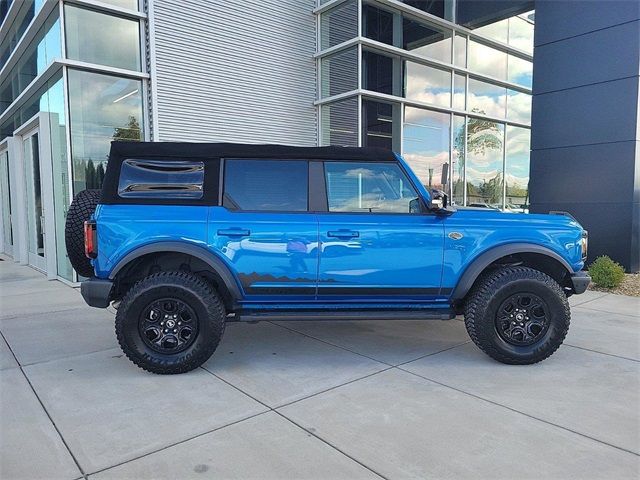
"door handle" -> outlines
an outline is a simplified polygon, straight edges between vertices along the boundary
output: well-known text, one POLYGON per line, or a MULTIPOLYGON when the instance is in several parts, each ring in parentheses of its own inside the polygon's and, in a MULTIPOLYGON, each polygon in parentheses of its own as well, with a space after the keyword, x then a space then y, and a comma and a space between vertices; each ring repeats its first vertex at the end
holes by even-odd
POLYGON ((249 236, 250 234, 250 230, 246 229, 236 228, 232 228, 228 229, 218 229, 217 234, 221 236, 236 237, 240 237, 249 236))
POLYGON ((329 231, 328 230, 327 237, 344 238, 355 238, 359 237, 359 232, 357 231, 348 230, 344 229, 339 229, 341 230, 329 231))

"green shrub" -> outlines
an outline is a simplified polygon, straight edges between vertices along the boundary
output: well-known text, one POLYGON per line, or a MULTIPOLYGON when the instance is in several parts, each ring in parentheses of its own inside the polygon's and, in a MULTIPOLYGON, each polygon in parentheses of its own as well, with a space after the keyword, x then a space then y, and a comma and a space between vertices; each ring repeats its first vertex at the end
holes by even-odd
POLYGON ((615 262, 607 255, 597 257, 593 263, 588 268, 592 280, 597 286, 607 288, 615 288, 621 283, 624 278, 624 268, 619 264, 615 262))

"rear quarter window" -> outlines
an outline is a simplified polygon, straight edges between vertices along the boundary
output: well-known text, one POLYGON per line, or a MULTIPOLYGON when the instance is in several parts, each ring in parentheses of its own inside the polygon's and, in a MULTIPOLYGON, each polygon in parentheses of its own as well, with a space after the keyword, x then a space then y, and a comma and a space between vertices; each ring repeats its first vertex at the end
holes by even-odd
POLYGON ((125 159, 122 164, 119 178, 118 191, 118 196, 127 199, 190 199, 197 200, 203 197, 205 162, 188 160, 167 160, 125 159))

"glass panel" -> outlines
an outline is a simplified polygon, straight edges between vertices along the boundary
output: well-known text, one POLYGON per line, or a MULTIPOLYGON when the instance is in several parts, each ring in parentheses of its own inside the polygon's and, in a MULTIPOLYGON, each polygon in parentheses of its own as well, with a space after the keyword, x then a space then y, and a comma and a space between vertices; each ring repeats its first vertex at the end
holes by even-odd
POLYGON ((533 54, 534 44, 534 26, 535 16, 534 11, 530 11, 517 16, 510 18, 508 43, 512 46, 533 54))
MULTIPOLYGON (((5 25, 5 32, 7 34, 0 39, 0 69, 4 66, 11 54, 15 49, 30 23, 42 7, 44 0, 17 0, 20 4, 16 17, 12 19, 11 25, 5 25)), ((2 24, 3 10, 5 14, 13 0, 0 0, 0 22, 2 24)))
POLYGON ((413 187, 397 164, 386 163, 344 162, 325 162, 325 169, 329 212, 405 213, 419 213, 418 196, 413 187))
POLYGON ((358 52, 356 46, 330 55, 321 59, 321 97, 323 98, 354 90, 358 88, 358 52))
POLYGON ((531 97, 530 95, 512 90, 507 90, 507 118, 511 121, 529 124, 531 121, 531 97))
POLYGON ((435 105, 450 107, 451 103, 451 72, 407 61, 405 62, 406 74, 405 94, 406 98, 435 105))
POLYGON ((141 81, 69 69, 68 80, 70 94, 69 100, 74 193, 90 188, 100 188, 104 177, 104 169, 108 156, 111 141, 118 140, 139 141, 143 139, 142 86, 141 81))
POLYGON ((532 81, 533 67, 532 62, 510 55, 508 56, 508 81, 519 84, 532 89, 532 81))
POLYGON ((308 211, 308 161, 254 160, 228 160, 225 164, 225 179, 223 201, 223 206, 232 210, 265 211, 308 211))
POLYGON ((19 59, 0 88, 0 112, 4 111, 53 60, 61 57, 61 48, 60 25, 57 17, 58 13, 56 8, 36 35, 35 39, 19 59))
POLYGON ((363 7, 363 36, 392 46, 394 42, 393 28, 394 22, 394 14, 386 10, 380 9, 366 3, 363 7))
POLYGON ((389 103, 378 102, 370 100, 362 100, 362 106, 363 112, 362 116, 363 124, 363 146, 368 147, 377 147, 393 149, 393 118, 394 105, 389 103))
POLYGON ((354 146, 358 146, 358 100, 356 96, 345 100, 324 105, 321 106, 321 145, 354 146))
POLYGON ((470 78, 469 81, 469 92, 467 102, 468 110, 475 113, 503 118, 505 117, 506 109, 506 88, 490 84, 470 78))
POLYGON ((4 241, 6 246, 5 250, 12 251, 11 247, 13 246, 13 234, 11 222, 12 207, 11 204, 11 194, 9 178, 10 173, 9 170, 8 152, 6 150, 0 153, 0 190, 2 201, 2 217, 4 241))
POLYGON ((44 247, 43 224, 44 216, 42 198, 41 184, 38 133, 26 138, 23 142, 23 153, 26 178, 27 214, 28 252, 41 257, 45 256, 44 247))
POLYGON ((469 118, 467 126, 466 159, 467 163, 466 168, 467 199, 466 204, 469 206, 500 209, 503 205, 503 159, 504 125, 480 119, 469 118))
POLYGON ((506 198, 506 208, 511 211, 528 213, 529 209, 529 194, 528 189, 530 170, 530 129, 511 126, 506 126, 506 162, 505 166, 506 198))
POLYGON ((156 198, 179 199, 201 199, 203 194, 204 172, 204 162, 174 160, 163 161, 128 159, 122 163, 119 179, 118 195, 123 198, 156 198))
POLYGON ((67 57, 71 59, 126 69, 140 71, 141 67, 140 50, 140 33, 138 21, 126 19, 70 5, 65 5, 65 25, 67 52, 67 57))
POLYGON ((113 5, 117 7, 119 7, 134 10, 139 10, 138 0, 100 0, 101 2, 113 5))
POLYGON ((452 32, 445 30, 436 27, 404 16, 403 21, 403 48, 426 57, 442 61, 447 63, 451 63, 451 56, 452 32))
POLYGON ((411 167, 425 187, 429 190, 433 188, 444 190, 448 181, 450 142, 450 114, 438 112, 417 108, 405 107, 403 157, 411 167))
POLYGON ((71 281, 73 277, 73 271, 66 252, 64 231, 67 211, 70 201, 68 164, 66 134, 66 116, 64 104, 64 90, 62 79, 60 75, 48 82, 48 89, 42 96, 40 100, 40 111, 49 116, 53 183, 56 247, 57 275, 71 281))
POLYGON ((475 29, 475 33, 476 33, 501 42, 506 43, 508 42, 509 28, 509 19, 504 19, 499 21, 482 26, 475 29))
POLYGON ((503 80, 507 80, 507 54, 485 45, 469 40, 469 46, 468 67, 471 71, 503 80))
POLYGON ((457 34, 456 34, 454 38, 454 63, 455 65, 463 68, 467 66, 467 37, 457 34))
POLYGON ((465 116, 453 115, 453 135, 454 143, 452 151, 451 176, 450 185, 451 183, 451 198, 453 203, 459 205, 463 205, 464 201, 464 179, 465 157, 466 144, 465 139, 465 116))
POLYGON ((369 51, 363 51, 363 74, 362 78, 363 84, 363 88, 369 90, 390 95, 394 94, 394 62, 399 62, 399 60, 369 51))
POLYGON ((466 107, 466 76, 459 74, 455 74, 454 79, 454 88, 453 103, 453 107, 460 110, 464 110, 466 107))
POLYGON ((320 44, 321 50, 337 45, 358 36, 358 8, 356 0, 350 0, 320 14, 320 44))
POLYGON ((443 19, 453 20, 453 0, 399 0, 406 4, 443 19))

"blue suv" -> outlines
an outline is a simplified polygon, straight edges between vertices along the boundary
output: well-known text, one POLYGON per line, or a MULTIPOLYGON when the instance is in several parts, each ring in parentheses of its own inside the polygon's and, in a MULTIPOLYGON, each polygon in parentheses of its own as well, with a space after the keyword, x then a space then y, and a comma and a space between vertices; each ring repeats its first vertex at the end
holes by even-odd
POLYGON ((471 339, 485 352, 498 361, 511 364, 532 364, 548 357, 564 342, 571 315, 566 297, 585 292, 590 279, 583 269, 587 248, 587 232, 568 214, 539 215, 507 213, 489 209, 452 207, 443 192, 427 191, 400 156, 384 149, 333 147, 310 148, 266 145, 113 142, 102 190, 85 190, 76 196, 67 215, 66 240, 69 257, 78 273, 87 278, 81 285, 82 296, 91 307, 116 307, 116 335, 125 355, 144 370, 163 374, 187 372, 203 364, 217 348, 227 322, 271 320, 376 319, 451 319, 462 313, 471 339))

